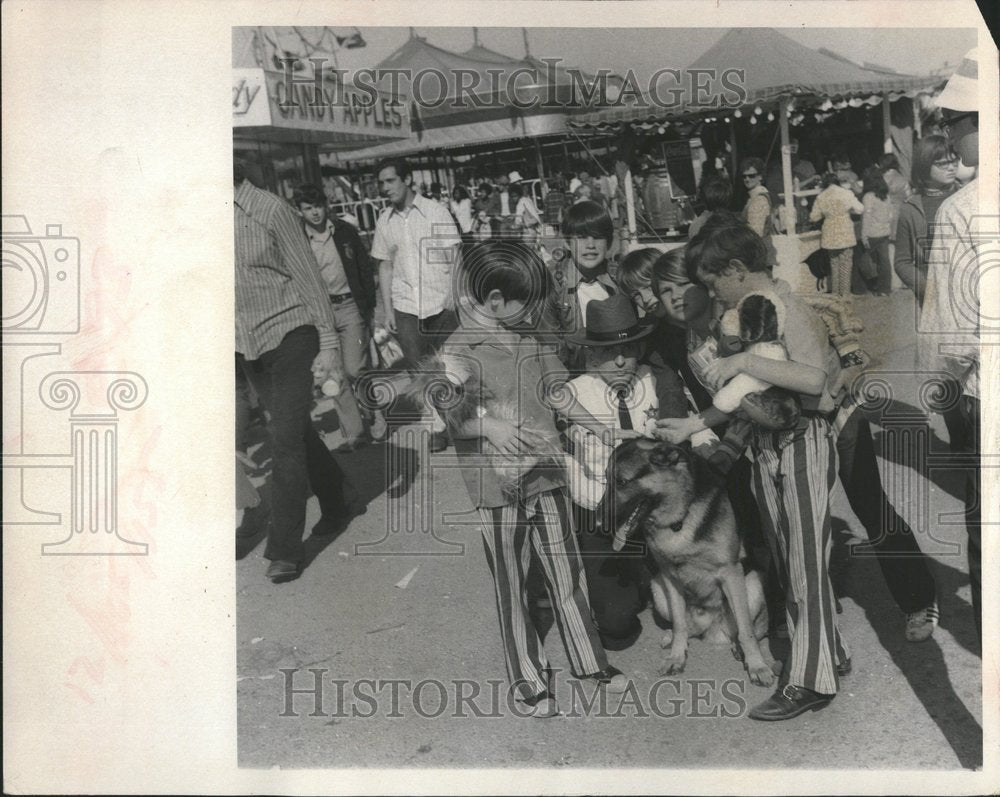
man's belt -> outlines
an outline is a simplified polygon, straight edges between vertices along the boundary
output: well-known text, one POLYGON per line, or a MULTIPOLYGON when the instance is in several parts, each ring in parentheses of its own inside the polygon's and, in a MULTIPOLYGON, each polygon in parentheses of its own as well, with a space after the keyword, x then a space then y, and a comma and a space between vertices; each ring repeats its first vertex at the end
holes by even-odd
POLYGON ((339 294, 333 294, 329 295, 330 300, 332 304, 340 304, 352 298, 352 294, 349 292, 345 293, 339 294))

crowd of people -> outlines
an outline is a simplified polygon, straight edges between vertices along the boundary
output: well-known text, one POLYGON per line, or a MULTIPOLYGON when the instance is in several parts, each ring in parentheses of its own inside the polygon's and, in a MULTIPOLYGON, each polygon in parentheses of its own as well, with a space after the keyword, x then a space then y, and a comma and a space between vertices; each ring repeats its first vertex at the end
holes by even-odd
MULTIPOLYGON (((238 396, 253 390, 267 414, 273 449, 267 578, 279 583, 300 574, 307 490, 317 494, 323 514, 313 534, 335 534, 359 511, 354 488, 314 430, 309 415, 313 386, 334 383, 341 426, 353 441, 384 436, 385 418, 357 401, 351 386, 368 367, 375 315, 398 340, 409 370, 436 354, 469 362, 477 394, 518 409, 517 419, 484 412, 432 437, 429 452, 455 446, 472 504, 479 510, 509 679, 532 714, 544 717, 557 713, 543 641, 554 618, 574 675, 615 693, 627 689, 628 677, 609 662, 608 653, 631 646, 643 631, 639 616, 647 601, 641 563, 612 545, 617 520, 604 501, 610 455, 623 440, 641 436, 687 445, 716 471, 745 527, 747 547, 766 573, 775 634, 787 634, 791 647, 776 693, 748 713, 756 720, 787 720, 830 703, 853 668, 848 642, 840 632, 829 572, 832 491, 838 479, 864 528, 901 617, 901 632, 911 643, 929 639, 938 624, 937 593, 928 559, 883 490, 868 421, 845 385, 844 365, 825 322, 807 301, 771 273, 774 262, 766 242, 774 221, 764 162, 749 157, 739 169, 749 196, 742 215, 732 211, 732 185, 716 174, 701 183, 703 209, 685 246, 667 251, 638 248, 612 264, 617 189, 581 173, 540 210, 516 171, 469 190, 419 192, 405 160, 385 160, 376 170, 380 193, 390 202, 377 221, 369 255, 353 227, 329 216, 321 189, 305 186, 294 195, 295 208, 250 183, 238 164, 235 173, 238 396), (486 448, 508 457, 534 457, 518 478, 516 491, 480 461, 486 448), (754 413, 746 398, 775 387, 782 390, 777 413, 754 413), (543 257, 537 241, 547 225, 565 241, 564 258, 543 257), (571 262, 578 277, 568 281, 559 263, 571 262), (568 452, 571 464, 543 454, 568 452)), ((817 177, 822 187, 809 216, 822 223, 821 245, 829 254, 832 292, 850 291, 855 214, 861 217, 861 242, 873 255, 875 292, 888 292, 891 267, 915 293, 929 331, 955 331, 947 284, 956 266, 974 258, 976 242, 961 233, 929 247, 927 226, 936 218, 962 233, 975 209, 975 182, 956 191, 957 156, 971 170, 977 165, 975 94, 954 79, 940 99, 947 133, 916 142, 911 193, 891 156, 858 176, 847 166, 817 177)), ((953 449, 973 453, 978 439, 978 352, 973 328, 964 348, 928 352, 934 372, 947 371, 961 401, 943 408, 953 449)), ((980 601, 978 475, 971 474, 967 490, 970 573, 977 627, 980 601)), ((804 181, 816 176, 799 164, 804 181)))

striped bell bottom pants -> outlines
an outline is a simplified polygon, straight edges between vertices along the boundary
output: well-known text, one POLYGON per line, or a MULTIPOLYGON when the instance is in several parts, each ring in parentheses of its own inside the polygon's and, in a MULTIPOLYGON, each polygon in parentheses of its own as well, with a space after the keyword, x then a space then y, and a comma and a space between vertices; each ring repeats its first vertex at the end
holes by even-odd
POLYGON ((850 655, 837 627, 835 601, 828 570, 832 546, 830 496, 837 474, 837 457, 833 430, 825 418, 804 416, 796 429, 782 432, 756 431, 754 443, 753 491, 760 510, 762 524, 781 574, 786 594, 787 621, 791 642, 791 660, 786 665, 790 684, 831 695, 839 691, 836 664, 846 662, 850 655))

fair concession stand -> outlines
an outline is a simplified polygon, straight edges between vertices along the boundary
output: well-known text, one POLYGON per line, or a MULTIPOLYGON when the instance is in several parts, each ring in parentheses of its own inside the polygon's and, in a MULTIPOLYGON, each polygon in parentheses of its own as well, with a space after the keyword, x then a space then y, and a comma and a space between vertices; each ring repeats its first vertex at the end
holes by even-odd
MULTIPOLYGON (((407 101, 380 91, 375 101, 338 79, 333 70, 319 69, 305 56, 319 57, 319 53, 291 52, 276 45, 285 33, 281 28, 233 28, 233 60, 232 79, 234 152, 239 152, 258 167, 255 182, 289 199, 293 186, 304 182, 321 183, 321 159, 333 152, 410 138, 411 129, 407 101), (294 69, 288 74, 283 70, 282 58, 294 59, 294 69)), ((331 53, 322 63, 333 66, 335 62, 331 53)))
MULTIPOLYGON (((490 177, 516 170, 526 177, 525 183, 541 198, 545 174, 559 171, 553 164, 568 161, 566 124, 571 107, 555 107, 572 103, 572 77, 565 67, 532 57, 525 32, 525 56, 516 59, 480 45, 476 28, 472 28, 473 46, 464 52, 455 52, 439 47, 412 33, 404 44, 375 67, 376 71, 402 69, 413 75, 432 72, 442 75, 442 81, 423 80, 423 103, 412 102, 409 107, 412 130, 409 138, 339 153, 336 160, 354 171, 388 156, 406 156, 418 181, 439 181, 448 190, 477 172, 490 177), (518 99, 526 105, 535 99, 534 108, 515 108, 506 92, 508 85, 514 85, 518 99), (476 86, 470 91, 460 89, 457 82, 460 75, 464 84, 476 86), (539 107, 547 100, 556 100, 547 108, 539 107)), ((621 80, 611 75, 608 86, 613 89, 621 80)), ((594 78, 581 72, 588 83, 594 78)))
MULTIPOLYGON (((778 232, 771 237, 778 255, 776 273, 802 290, 812 285, 802 261, 819 248, 819 232, 796 230, 797 202, 818 191, 798 189, 793 173, 792 130, 798 128, 797 135, 840 124, 841 135, 878 135, 881 130, 881 152, 895 152, 907 174, 914 132, 920 133, 919 105, 945 82, 947 75, 908 76, 874 65, 859 66, 831 52, 813 50, 772 29, 731 29, 688 69, 744 69, 745 100, 729 107, 697 107, 689 94, 673 107, 641 106, 606 108, 568 120, 568 130, 581 138, 616 131, 627 154, 635 150, 635 138, 669 135, 671 128, 680 139, 698 137, 695 153, 709 150, 708 141, 717 142, 716 152, 725 157, 730 175, 736 177, 739 158, 748 155, 773 155, 774 142, 780 141, 780 180, 778 232), (873 125, 871 109, 881 107, 881 120, 873 125)), ((642 240, 630 170, 623 181, 627 206, 626 247, 652 246, 667 250, 684 244, 682 236, 658 236, 661 240, 642 240)), ((816 164, 821 173, 826 164, 816 164)), ((635 164, 624 157, 629 168, 635 164)))

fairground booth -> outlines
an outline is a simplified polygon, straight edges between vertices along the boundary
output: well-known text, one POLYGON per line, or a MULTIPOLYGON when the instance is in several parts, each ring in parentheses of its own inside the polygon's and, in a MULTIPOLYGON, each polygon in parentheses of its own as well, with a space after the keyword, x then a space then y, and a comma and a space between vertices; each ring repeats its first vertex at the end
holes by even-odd
POLYGON ((389 141, 407 140, 411 132, 407 100, 379 90, 375 102, 342 80, 336 72, 336 53, 339 48, 364 47, 365 43, 359 32, 339 32, 332 28, 244 27, 233 29, 233 148, 251 167, 251 180, 287 199, 297 185, 307 182, 329 185, 329 176, 324 174, 324 166, 336 151, 364 147, 389 141))
MULTIPOLYGON (((741 157, 757 156, 765 160, 766 182, 776 208, 774 242, 778 259, 776 274, 805 289, 810 274, 801 263, 819 247, 819 232, 808 223, 809 205, 819 189, 799 177, 810 172, 821 175, 846 158, 858 175, 884 153, 895 153, 908 179, 913 142, 934 112, 933 98, 946 82, 948 74, 905 75, 875 64, 858 65, 828 50, 813 50, 770 28, 732 29, 686 70, 713 70, 713 74, 739 69, 742 75, 743 95, 733 103, 734 92, 719 93, 711 106, 694 96, 689 85, 669 107, 649 101, 598 109, 567 120, 567 130, 585 144, 590 139, 606 144, 608 135, 616 136, 616 166, 627 204, 622 234, 625 249, 651 245, 666 249, 682 245, 695 211, 697 188, 704 174, 712 171, 736 178, 741 157), (808 161, 809 171, 799 167, 808 161)), ((734 186, 734 207, 741 207, 747 198, 744 188, 734 186)))
MULTIPOLYGON (((440 85, 425 80, 426 93, 435 102, 410 103, 409 112, 412 128, 409 138, 339 153, 331 169, 350 176, 353 183, 374 186, 373 167, 382 157, 405 156, 413 170, 415 186, 419 189, 436 182, 448 193, 456 185, 468 186, 516 171, 523 178, 522 183, 541 203, 550 177, 592 167, 588 148, 567 134, 567 120, 580 109, 573 96, 574 79, 592 85, 595 76, 556 63, 555 59, 537 59, 531 54, 527 31, 523 29, 525 49, 523 57, 510 57, 480 44, 477 29, 472 29, 472 47, 459 53, 433 45, 410 29, 410 39, 374 68, 378 70, 404 69, 412 75, 437 73, 444 77, 440 85), (476 102, 458 100, 463 94, 457 83, 458 78, 476 87, 463 95, 475 94, 476 102), (519 109, 508 95, 512 85, 521 103, 527 105, 536 97, 535 107, 519 109)), ((610 74, 606 82, 611 93, 621 84, 621 78, 610 74)), ((593 141, 589 151, 607 154, 606 145, 595 148, 593 141)))

